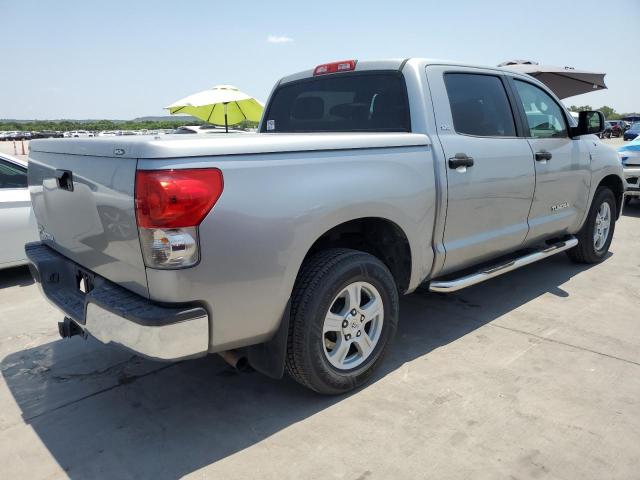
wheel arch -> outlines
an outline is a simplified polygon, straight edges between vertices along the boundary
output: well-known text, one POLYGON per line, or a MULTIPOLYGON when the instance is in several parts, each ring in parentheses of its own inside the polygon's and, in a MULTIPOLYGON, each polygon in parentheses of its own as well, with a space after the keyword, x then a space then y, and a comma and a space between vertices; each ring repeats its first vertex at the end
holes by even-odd
POLYGON ((597 188, 606 187, 612 190, 616 201, 616 218, 620 217, 622 210, 622 205, 624 193, 624 184, 622 179, 618 175, 614 174, 610 174, 601 179, 599 183, 597 188))
POLYGON ((398 224, 386 218, 380 217, 361 217, 340 223, 327 230, 318 237, 309 248, 300 267, 309 257, 322 250, 329 248, 349 248, 366 252, 374 256, 384 263, 390 271, 397 285, 399 292, 403 293, 408 290, 411 278, 412 268, 412 253, 410 244, 406 233, 398 224))
MULTIPOLYGON (((306 261, 316 253, 329 248, 349 248, 366 252, 373 255, 385 264, 392 274, 399 292, 403 293, 408 290, 411 280, 413 256, 407 234, 398 224, 384 217, 366 216, 341 222, 329 228, 325 228, 324 232, 316 236, 294 272, 297 278, 306 261)), ((271 339, 263 343, 248 347, 249 364, 258 371, 273 378, 281 378, 284 372, 288 336, 290 324, 291 290, 289 290, 287 304, 280 319, 278 327, 271 339)), ((291 288, 296 283, 293 279, 291 288)))

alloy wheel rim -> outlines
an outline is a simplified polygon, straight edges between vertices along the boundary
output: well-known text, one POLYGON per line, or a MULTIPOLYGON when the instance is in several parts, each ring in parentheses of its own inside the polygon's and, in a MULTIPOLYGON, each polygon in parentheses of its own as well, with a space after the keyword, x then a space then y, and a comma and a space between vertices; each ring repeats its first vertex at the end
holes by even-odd
POLYGON ((347 370, 359 366, 371 356, 381 337, 384 315, 384 307, 381 295, 375 287, 367 282, 354 282, 342 289, 334 298, 324 319, 322 336, 323 348, 326 357, 332 366, 340 370, 347 370))
POLYGON ((608 238, 611 224, 611 210, 609 205, 607 202, 603 202, 598 209, 596 215, 593 239, 595 250, 601 250, 604 246, 608 238))

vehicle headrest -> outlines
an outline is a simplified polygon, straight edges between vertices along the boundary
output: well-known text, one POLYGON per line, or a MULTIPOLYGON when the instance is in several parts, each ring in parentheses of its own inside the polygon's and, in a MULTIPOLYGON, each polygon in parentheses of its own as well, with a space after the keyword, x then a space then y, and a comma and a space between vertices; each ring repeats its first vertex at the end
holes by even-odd
POLYGON ((380 93, 374 100, 371 118, 372 122, 380 126, 396 126, 402 122, 402 117, 404 110, 404 103, 402 98, 399 94, 393 93, 380 93))
POLYGON ((316 120, 322 118, 324 114, 324 101, 322 98, 314 96, 306 96, 297 98, 294 104, 292 112, 292 117, 298 120, 316 120))

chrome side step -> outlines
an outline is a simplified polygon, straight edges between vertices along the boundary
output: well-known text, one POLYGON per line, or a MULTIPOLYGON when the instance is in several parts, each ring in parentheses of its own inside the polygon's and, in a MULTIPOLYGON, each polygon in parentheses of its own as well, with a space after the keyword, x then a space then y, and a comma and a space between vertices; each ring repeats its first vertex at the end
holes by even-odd
POLYGON ((445 293, 457 291, 462 289, 485 281, 511 271, 549 257, 572 248, 578 244, 578 241, 574 236, 564 241, 556 243, 542 250, 537 251, 499 265, 488 268, 482 271, 464 276, 456 279, 441 281, 435 280, 430 282, 429 287, 429 291, 445 293))

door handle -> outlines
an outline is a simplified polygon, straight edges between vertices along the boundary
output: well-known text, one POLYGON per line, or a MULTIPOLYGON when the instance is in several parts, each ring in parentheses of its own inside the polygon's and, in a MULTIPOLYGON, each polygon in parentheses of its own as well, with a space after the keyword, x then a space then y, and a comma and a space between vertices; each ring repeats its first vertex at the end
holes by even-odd
POLYGON ((470 167, 474 165, 474 158, 470 157, 464 153, 456 153, 454 157, 448 159, 448 164, 450 169, 456 169, 460 167, 470 167))
POLYGON ((545 150, 542 150, 535 153, 535 160, 538 161, 547 161, 551 159, 553 155, 549 152, 545 150))

